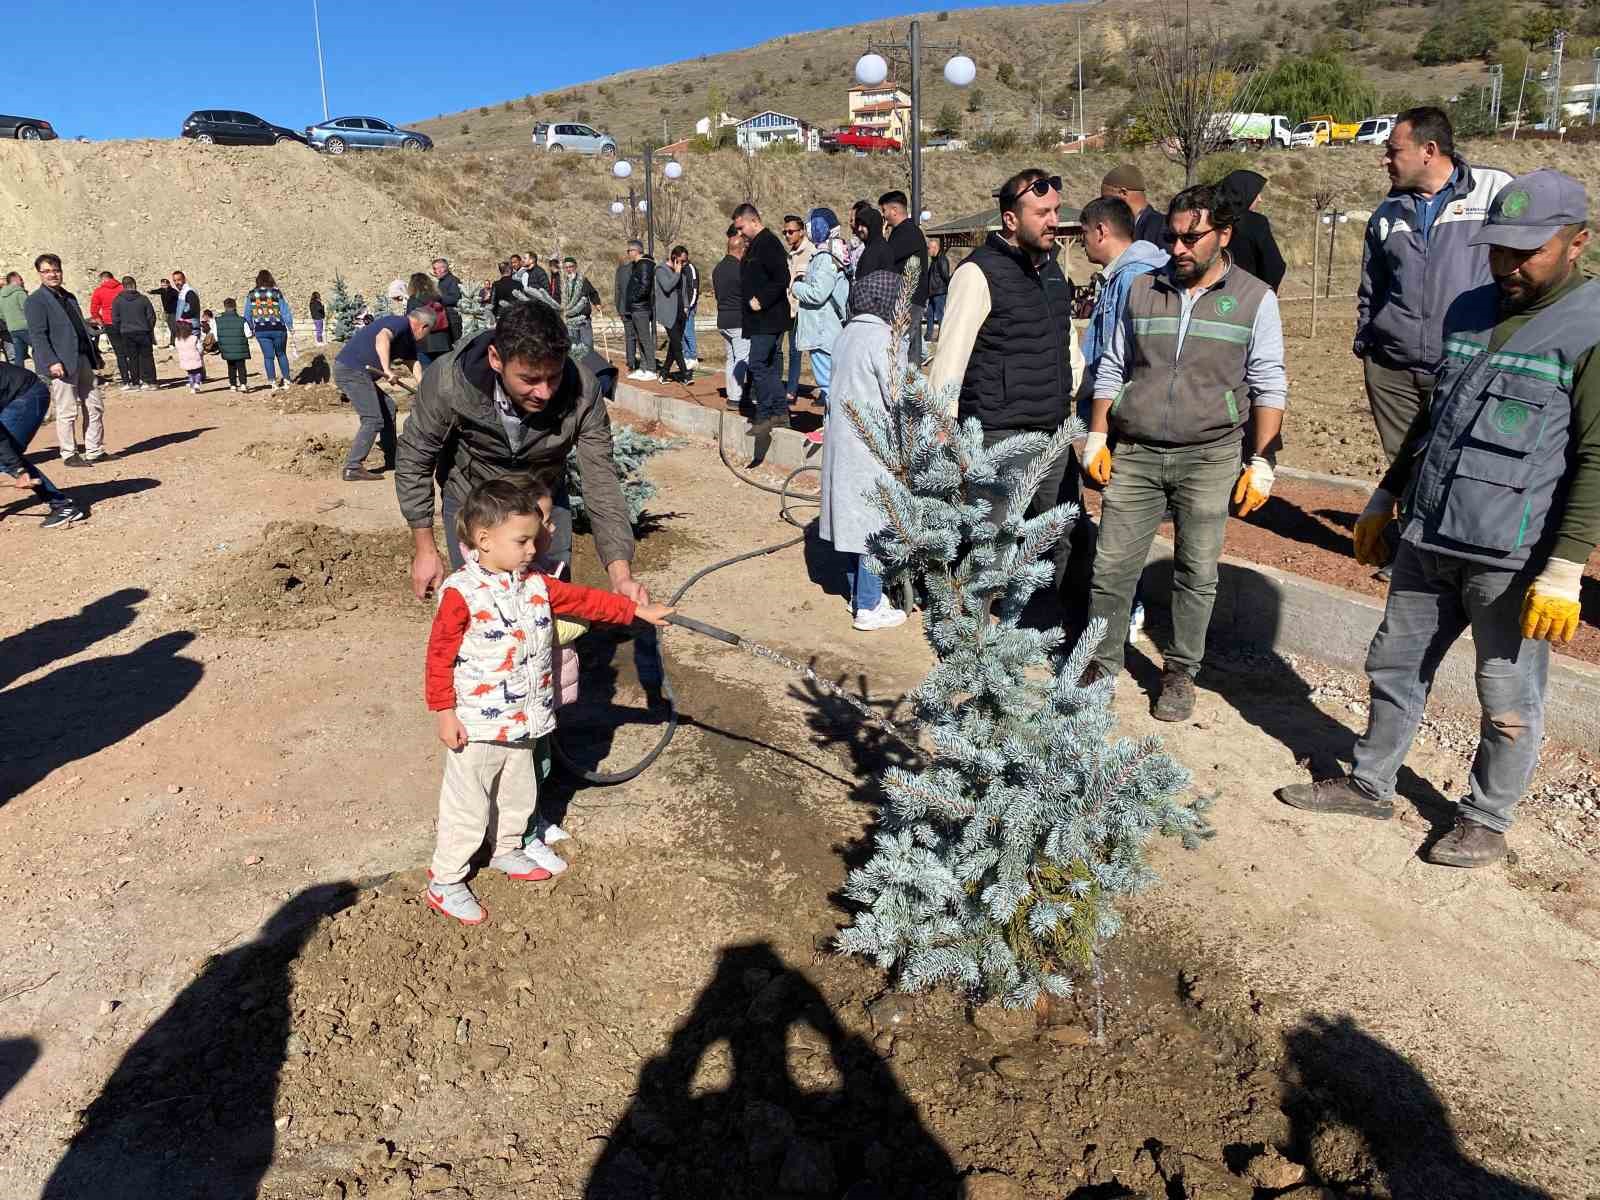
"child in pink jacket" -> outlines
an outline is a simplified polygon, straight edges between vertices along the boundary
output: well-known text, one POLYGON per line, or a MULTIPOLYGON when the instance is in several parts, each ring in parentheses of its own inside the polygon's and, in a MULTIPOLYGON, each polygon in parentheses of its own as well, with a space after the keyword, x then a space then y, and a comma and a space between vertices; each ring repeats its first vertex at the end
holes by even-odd
POLYGON ((203 377, 203 347, 202 340, 192 323, 186 320, 179 320, 175 326, 175 346, 179 364, 187 373, 190 392, 198 392, 200 383, 203 377))

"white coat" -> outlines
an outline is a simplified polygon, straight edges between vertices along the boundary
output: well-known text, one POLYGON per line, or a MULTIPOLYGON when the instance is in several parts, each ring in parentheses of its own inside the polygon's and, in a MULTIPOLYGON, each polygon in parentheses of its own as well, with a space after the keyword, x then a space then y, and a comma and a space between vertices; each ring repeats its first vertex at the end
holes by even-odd
POLYGON ((846 324, 833 345, 833 372, 828 401, 830 411, 823 455, 819 535, 843 553, 864 553, 868 536, 882 526, 884 518, 867 500, 866 494, 889 475, 871 453, 846 415, 846 405, 853 405, 864 415, 885 413, 891 400, 889 357, 891 327, 881 318, 871 314, 858 314, 846 324))

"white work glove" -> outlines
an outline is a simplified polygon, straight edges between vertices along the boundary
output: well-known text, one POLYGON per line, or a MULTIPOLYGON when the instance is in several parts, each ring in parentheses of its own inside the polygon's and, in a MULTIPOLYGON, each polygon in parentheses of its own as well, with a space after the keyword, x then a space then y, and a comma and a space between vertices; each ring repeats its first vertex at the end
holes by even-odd
POLYGON ((1524 599, 1521 617, 1521 630, 1524 638, 1568 643, 1577 631, 1581 613, 1581 585, 1585 564, 1552 558, 1529 587, 1524 599))
POLYGON ((1357 562, 1369 566, 1380 567, 1385 564, 1387 549, 1384 539, 1384 532, 1395 519, 1396 498, 1381 487, 1375 490, 1357 521, 1353 532, 1354 552, 1357 562))
POLYGON ((1112 457, 1107 447, 1107 434, 1103 432, 1089 432, 1086 436, 1081 456, 1084 472, 1093 480, 1103 486, 1109 483, 1112 466, 1112 457))
POLYGON ((1262 455, 1255 455, 1243 467, 1232 497, 1234 503, 1237 507, 1237 515, 1242 518, 1262 507, 1270 496, 1275 477, 1274 469, 1269 461, 1262 455))

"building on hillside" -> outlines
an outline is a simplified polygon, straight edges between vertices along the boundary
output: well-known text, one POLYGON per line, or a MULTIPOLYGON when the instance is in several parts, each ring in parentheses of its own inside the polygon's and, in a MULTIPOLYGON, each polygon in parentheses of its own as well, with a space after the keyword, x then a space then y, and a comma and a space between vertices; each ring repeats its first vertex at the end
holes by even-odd
POLYGON ((880 135, 904 142, 908 140, 910 128, 911 106, 909 93, 891 80, 875 86, 857 85, 850 88, 848 94, 849 125, 853 127, 865 127, 880 135))
POLYGON ((780 142, 795 142, 808 151, 817 151, 820 147, 818 130, 793 116, 767 110, 738 122, 736 129, 736 144, 748 154, 780 142))

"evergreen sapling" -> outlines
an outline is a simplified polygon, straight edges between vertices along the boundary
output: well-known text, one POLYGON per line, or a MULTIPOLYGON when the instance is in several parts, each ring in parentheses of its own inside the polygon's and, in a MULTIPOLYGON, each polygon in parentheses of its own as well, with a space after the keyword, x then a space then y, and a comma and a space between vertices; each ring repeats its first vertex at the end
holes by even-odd
POLYGON ((356 331, 358 318, 365 307, 365 302, 360 294, 352 295, 341 276, 336 274, 328 303, 328 309, 332 317, 330 333, 333 340, 346 341, 356 331))
MULTIPOLYGON (((657 486, 642 476, 643 467, 651 457, 677 444, 674 440, 645 434, 626 426, 618 426, 612 430, 613 455, 631 521, 637 524, 646 504, 657 492, 657 486)), ((570 501, 575 531, 588 532, 588 519, 582 496, 582 474, 575 449, 567 459, 570 501)))
POLYGON ((1081 688, 1078 682, 1104 630, 1095 622, 1068 654, 1060 628, 1038 631, 1018 624, 1030 596, 1053 583, 1052 549, 1078 516, 1077 506, 1062 505, 1030 518, 1024 516, 1045 475, 1084 430, 1073 417, 1052 435, 1024 432, 986 449, 978 421, 956 422, 954 389, 933 393, 925 376, 904 362, 917 266, 909 263, 891 342, 890 378, 904 382, 887 412, 865 412, 847 400, 844 414, 890 477, 867 494, 886 522, 868 541, 872 561, 890 591, 908 576, 926 598, 925 633, 937 661, 910 698, 930 749, 923 770, 891 769, 883 780, 886 797, 871 859, 849 874, 844 893, 862 908, 836 939, 841 953, 869 956, 910 993, 945 984, 1016 1009, 1069 993, 1069 971, 1096 966, 1097 947, 1120 927, 1116 902, 1155 881, 1145 851, 1153 835, 1177 836, 1190 849, 1210 833, 1205 796, 1183 804, 1191 777, 1153 738, 1112 738, 1111 679, 1081 688))

